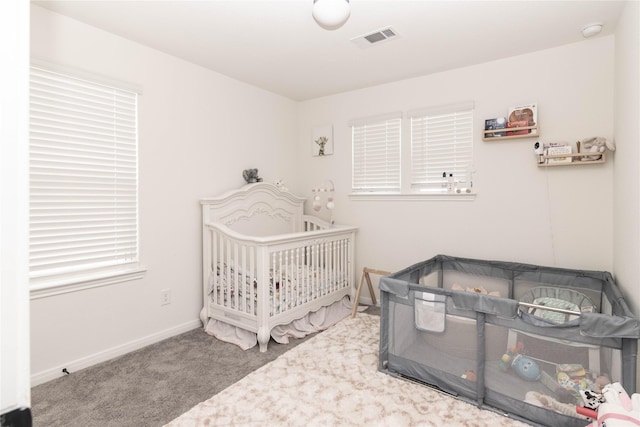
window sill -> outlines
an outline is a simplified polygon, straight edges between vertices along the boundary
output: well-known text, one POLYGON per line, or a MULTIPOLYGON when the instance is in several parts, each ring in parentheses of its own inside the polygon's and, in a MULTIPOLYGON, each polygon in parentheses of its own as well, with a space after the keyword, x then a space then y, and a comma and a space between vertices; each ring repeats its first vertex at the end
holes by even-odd
POLYGON ((475 200, 477 193, 408 193, 404 194, 390 193, 353 193, 348 196, 350 200, 377 201, 457 201, 471 201, 475 200))
POLYGON ((30 293, 31 299, 43 298, 73 292, 104 286, 110 285, 143 278, 146 272, 146 268, 138 266, 130 269, 113 271, 88 277, 84 276, 74 279, 68 279, 61 281, 39 284, 31 286, 30 293))

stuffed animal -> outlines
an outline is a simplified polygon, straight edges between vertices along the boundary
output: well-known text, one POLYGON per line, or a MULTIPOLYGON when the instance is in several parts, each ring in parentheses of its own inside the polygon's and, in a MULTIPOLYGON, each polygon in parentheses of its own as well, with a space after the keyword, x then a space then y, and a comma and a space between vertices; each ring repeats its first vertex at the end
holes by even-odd
POLYGON ((580 390, 580 395, 582 399, 583 405, 586 408, 594 410, 597 410, 601 404, 606 402, 603 394, 599 393, 589 390, 580 390))
POLYGON ((596 160, 600 159, 601 155, 607 148, 611 151, 615 151, 616 147, 614 142, 610 141, 603 137, 590 137, 577 142, 578 153, 583 153, 596 154, 593 156, 584 156, 581 160, 596 160))
POLYGON ((288 190, 288 188, 284 185, 284 181, 281 179, 276 179, 274 182, 274 184, 280 191, 287 192, 288 190))
POLYGON ((629 396, 621 384, 616 382, 605 386, 603 392, 605 402, 598 407, 597 418, 591 425, 596 426, 604 426, 606 421, 606 427, 619 427, 638 426, 640 423, 640 394, 636 393, 629 396))
POLYGON ((569 416, 578 418, 582 418, 576 413, 576 404, 569 404, 560 402, 551 396, 534 391, 528 391, 525 395, 524 401, 530 404, 537 406, 569 416))
POLYGON ((255 169, 247 169, 243 171, 243 177, 247 183, 251 183, 262 182, 262 178, 258 177, 258 169, 253 168, 255 169))
POLYGON ((516 346, 511 346, 501 358, 500 367, 501 370, 506 371, 510 368, 522 379, 528 381, 536 381, 540 379, 541 375, 541 371, 539 365, 533 360, 522 355, 523 347, 522 342, 518 342, 516 346))
POLYGON ((594 391, 598 393, 602 393, 605 386, 606 386, 611 383, 610 378, 606 375, 600 375, 596 378, 595 383, 595 387, 594 391))

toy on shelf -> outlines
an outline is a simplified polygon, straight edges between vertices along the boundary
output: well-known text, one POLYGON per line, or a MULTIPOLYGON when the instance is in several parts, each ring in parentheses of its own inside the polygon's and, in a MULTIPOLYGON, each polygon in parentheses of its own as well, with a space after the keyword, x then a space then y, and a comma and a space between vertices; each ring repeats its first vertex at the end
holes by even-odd
POLYGON ((510 368, 522 379, 528 381, 538 381, 541 376, 541 370, 538 364, 534 360, 523 355, 524 347, 523 342, 518 342, 515 346, 511 346, 502 357, 499 365, 501 370, 506 371, 510 368))
POLYGON ((536 142, 534 145, 534 152, 537 158, 538 166, 587 165, 585 164, 605 163, 605 151, 615 151, 616 147, 614 142, 602 137, 588 137, 576 142, 575 149, 569 142, 556 142, 544 143, 536 142))
POLYGON ((616 147, 614 141, 609 141, 603 137, 589 137, 581 140, 576 143, 578 152, 581 153, 595 154, 592 156, 583 156, 580 160, 587 161, 591 161, 598 160, 602 157, 601 154, 605 152, 607 148, 611 151, 615 151, 616 147))

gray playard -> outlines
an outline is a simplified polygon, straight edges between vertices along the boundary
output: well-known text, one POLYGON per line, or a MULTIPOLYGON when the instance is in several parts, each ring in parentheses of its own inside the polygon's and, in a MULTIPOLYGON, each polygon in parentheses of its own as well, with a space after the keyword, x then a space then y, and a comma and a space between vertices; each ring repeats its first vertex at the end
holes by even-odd
POLYGON ((440 255, 380 279, 381 305, 381 331, 379 365, 380 371, 425 383, 483 407, 504 412, 514 418, 541 425, 582 427, 587 424, 586 417, 576 414, 576 405, 582 406, 582 395, 587 390, 598 392, 609 382, 620 382, 629 394, 635 393, 637 341, 640 336, 640 323, 630 311, 619 289, 608 272, 582 271, 507 262, 470 259, 440 255))

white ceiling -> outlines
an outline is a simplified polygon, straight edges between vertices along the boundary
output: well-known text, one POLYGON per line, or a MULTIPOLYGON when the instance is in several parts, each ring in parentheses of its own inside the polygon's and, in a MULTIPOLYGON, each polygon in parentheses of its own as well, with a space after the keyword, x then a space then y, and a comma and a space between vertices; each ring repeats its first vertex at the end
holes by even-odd
POLYGON ((613 33, 625 1, 448 1, 406 0, 351 0, 351 17, 343 27, 330 31, 318 27, 311 15, 313 0, 118 1, 114 0, 88 1, 46 0, 33 3, 253 85, 295 100, 304 100, 522 54, 584 40, 580 32, 584 25, 598 21, 606 24, 600 36, 613 33), (357 47, 350 39, 391 25, 399 35, 396 39, 364 49, 357 47))

